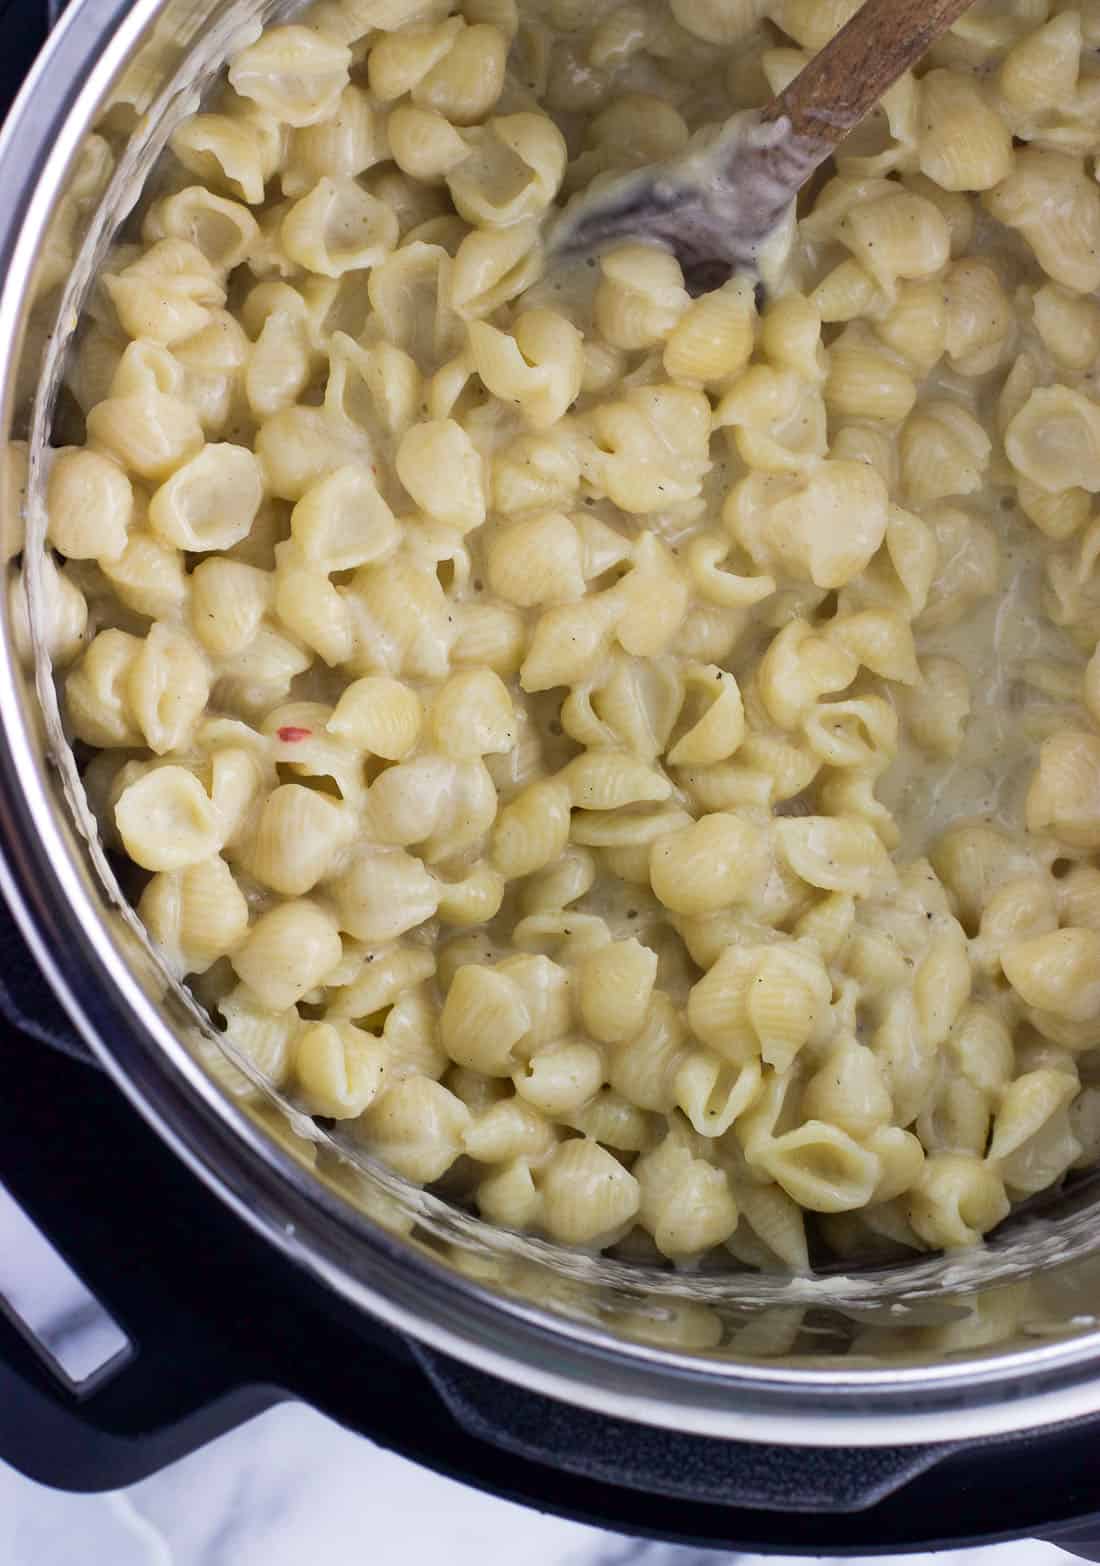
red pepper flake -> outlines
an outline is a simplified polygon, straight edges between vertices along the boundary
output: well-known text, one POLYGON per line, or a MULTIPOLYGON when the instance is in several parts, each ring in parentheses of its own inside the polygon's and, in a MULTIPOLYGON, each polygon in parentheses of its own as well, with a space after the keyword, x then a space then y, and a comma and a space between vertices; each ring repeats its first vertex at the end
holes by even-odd
POLYGON ((285 743, 297 743, 312 736, 312 729, 289 725, 278 728, 277 733, 279 740, 285 743))

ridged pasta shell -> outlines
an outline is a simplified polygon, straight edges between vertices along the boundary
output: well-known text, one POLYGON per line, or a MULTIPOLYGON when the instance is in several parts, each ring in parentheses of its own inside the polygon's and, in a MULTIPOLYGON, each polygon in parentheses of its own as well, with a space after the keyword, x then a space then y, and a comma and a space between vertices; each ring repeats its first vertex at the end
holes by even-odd
POLYGON ((699 1135, 711 1138, 721 1137, 752 1103, 760 1089, 762 1078, 761 1068, 755 1060, 736 1067, 708 1051, 694 1051, 677 1069, 675 1075, 675 1101, 699 1135))
POLYGON ((1100 408, 1088 397, 1065 386, 1037 387, 1008 426, 1005 435, 1005 451, 1014 467, 1042 490, 1054 492, 1076 485, 1094 494, 1100 488, 1100 408))
POLYGON ((251 1062, 264 1080, 277 1088, 285 1081, 290 1069, 290 1044, 298 1029, 297 1012, 275 1013, 261 1006, 246 986, 240 985, 218 1003, 217 1010, 226 1023, 226 1036, 234 1048, 251 1062))
POLYGON ((560 1037, 569 1029, 571 1021, 571 980, 569 971, 544 955, 524 954, 510 957, 498 964, 497 971, 508 976, 521 989, 531 1022, 527 1043, 532 1048, 560 1037))
POLYGON ((382 950, 370 950, 363 954, 363 964, 357 978, 331 993, 328 1010, 329 1017, 362 1020, 392 1006, 403 993, 433 976, 436 970, 435 956, 424 947, 395 946, 382 950))
POLYGON ((400 761, 413 749, 419 736, 422 714, 421 702, 415 691, 399 681, 383 675, 370 675, 354 682, 343 691, 326 725, 329 732, 350 741, 368 753, 392 761, 400 761))
POLYGON ((759 1055, 759 1042, 749 1022, 746 1006, 746 991, 759 960, 757 952, 740 947, 729 947, 690 991, 687 1014, 689 1026, 696 1035, 724 1058, 736 1064, 746 1064, 759 1055))
POLYGON ((495 867, 510 879, 530 874, 545 867, 563 852, 569 839, 571 794, 568 786, 558 778, 533 783, 499 813, 493 833, 492 856, 495 867))
POLYGON ((653 1228, 653 1237, 662 1254, 672 1259, 694 1256, 724 1242, 737 1228, 738 1206, 725 1171, 699 1159, 693 1159, 670 1192, 653 1228))
POLYGON ((1077 84, 1082 43, 1081 15, 1076 11, 1064 11, 1042 26, 1028 33, 1008 51, 1001 65, 999 76, 1000 91, 1010 104, 1029 113, 1058 110, 1072 100, 1077 84))
POLYGON ((916 387, 912 378, 896 360, 858 339, 849 340, 847 333, 829 349, 829 375, 824 392, 825 403, 833 417, 863 418, 874 417, 893 425, 900 424, 908 415, 916 402, 916 387))
POLYGON ((861 820, 816 816, 777 819, 774 829, 777 846, 794 873, 808 883, 824 890, 849 892, 856 896, 869 896, 876 886, 888 885, 894 878, 893 866, 873 827, 861 820))
POLYGON ((164 546, 154 535, 135 530, 129 536, 125 547, 118 558, 100 561, 100 567, 122 602, 139 613, 156 618, 174 618, 182 608, 187 596, 187 580, 180 551, 164 546))
POLYGON ((346 1023, 318 1022, 307 1028, 296 1040, 294 1059, 295 1074, 311 1114, 323 1115, 338 1119, 350 1119, 361 1115, 381 1090, 389 1055, 382 1041, 346 1023))
POLYGON ((588 956, 581 966, 577 979, 579 1008, 585 1027, 591 1036, 604 1043, 616 1043, 632 1036, 642 1027, 656 978, 658 955, 633 938, 626 940, 607 943, 588 956))
POLYGON ((438 1017, 439 1007, 434 995, 425 984, 404 991, 384 1018, 383 1037, 391 1058, 401 1063, 403 1068, 436 1079, 441 1078, 448 1067, 448 1058, 439 1041, 438 1017))
POLYGON ((565 1123, 601 1144, 625 1152, 637 1152, 651 1147, 660 1133, 658 1124, 651 1115, 634 1105, 610 1087, 601 1090, 592 1101, 579 1111, 565 1118, 565 1123))
MULTIPOLYGON (((750 1224, 754 1233, 773 1254, 794 1272, 802 1273, 810 1269, 803 1211, 780 1186, 743 1184, 738 1189, 738 1198, 743 1218, 750 1224)), ((787 1314, 777 1342, 769 1333, 770 1345, 775 1353, 786 1352, 781 1345, 789 1339, 791 1327, 801 1321, 801 1312, 796 1312, 797 1323, 787 1314)), ((751 1333, 751 1327, 739 1337, 739 1347, 747 1331, 751 1333)))
POLYGON ((617 810, 625 806, 648 802, 661 802, 668 798, 672 790, 671 781, 628 753, 608 750, 588 752, 572 761, 560 775, 561 781, 569 787, 573 804, 581 809, 597 811, 617 810))
POLYGON ((1027 1005, 1071 1023, 1093 1023, 1100 1010, 1100 932, 1086 929, 1064 928, 1035 938, 1015 942, 1004 949, 1001 958, 1002 968, 1013 987, 1027 1005))
POLYGON ((709 765, 726 760, 735 752, 743 740, 746 726, 744 708, 740 690, 734 676, 711 665, 690 665, 687 673, 688 685, 710 699, 701 715, 668 752, 670 765, 709 765))
POLYGON ((234 89, 290 125, 306 125, 325 118, 333 109, 347 81, 351 56, 349 48, 303 26, 285 26, 266 29, 256 41, 235 55, 229 74, 234 89))
POLYGON ((847 22, 859 7, 859 0, 781 0, 772 10, 775 22, 785 34, 807 50, 816 51, 822 48, 847 22))
POLYGON ((1023 148, 1015 154, 1012 173, 983 199, 993 217, 1024 234, 1044 271, 1057 282, 1078 293, 1087 294, 1100 287, 1100 194, 1076 157, 1036 148, 1023 148))
POLYGON ((561 685, 576 685, 588 675, 605 649, 611 633, 613 618, 599 600, 587 599, 583 603, 558 606, 545 611, 537 622, 520 673, 521 687, 530 694, 561 685))
POLYGON ((639 1203, 638 1182, 613 1156, 595 1141, 585 1137, 562 1143, 549 1162, 540 1179, 543 1202, 543 1222, 551 1237, 568 1244, 603 1244, 633 1218, 639 1203))
POLYGON ((554 1041, 533 1052, 523 1067, 513 1075, 516 1092, 550 1119, 577 1112, 593 1098, 603 1081, 604 1065, 600 1051, 587 1041, 566 1039, 554 1041))
POLYGON ((595 856, 586 849, 570 845, 557 862, 527 882, 520 898, 525 914, 531 914, 565 909, 591 889, 597 876, 597 862, 595 856))
POLYGON ((1061 841, 1078 848, 1100 847, 1100 738, 1092 734, 1067 730, 1045 739, 1040 751, 1039 766, 1028 793, 1026 807, 1028 829, 1033 832, 1049 831, 1061 841))
POLYGON ((975 76, 946 70, 932 70, 920 79, 920 137, 918 146, 920 171, 948 192, 990 190, 1008 176, 1014 163, 1010 128, 988 97, 982 83, 975 76))
POLYGON ((826 961, 831 960, 847 938, 852 926, 856 901, 847 893, 831 893, 820 899, 798 919, 794 931, 797 938, 814 943, 826 961))
POLYGON ((217 958, 233 951, 248 931, 248 905, 229 868, 218 855, 182 871, 180 876, 181 896, 178 934, 182 952, 191 972, 217 958))
POLYGON ((666 995, 656 991, 651 997, 644 1026, 634 1037, 622 1043, 611 1053, 608 1076, 611 1087, 642 1109, 658 1112, 668 1111, 672 1100, 671 1083, 681 1057, 686 1033, 678 1012, 666 995))
POLYGON ((804 1209, 819 1212, 842 1212, 865 1206, 873 1194, 880 1172, 879 1160, 836 1126, 812 1120, 771 1142, 755 1155, 755 1161, 804 1209))
POLYGON ((788 971, 766 963, 748 987, 746 1002, 747 1017, 759 1040, 762 1058, 777 1071, 784 1071, 789 1067, 798 1051, 810 1036, 818 1020, 818 1011, 814 996, 808 987, 788 971))
POLYGON ((599 916, 567 910, 526 916, 517 923, 513 931, 512 942, 519 951, 557 957, 575 961, 607 944, 611 936, 606 921, 599 916))
POLYGON ((1076 1094, 1080 1085, 1075 1075, 1041 1068, 1018 1077, 1005 1088, 998 1108, 987 1156, 995 1162, 1008 1158, 1015 1153, 1050 1120, 1057 1110, 1076 1094))
POLYGON ((664 367, 673 379, 711 383, 733 376, 747 364, 753 350, 756 322, 756 310, 752 289, 744 279, 736 280, 696 300, 681 317, 671 332, 664 350, 664 367))
POLYGON ((470 1121, 470 1113, 466 1106, 440 1083, 424 1076, 408 1076, 392 1084, 372 1102, 364 1114, 355 1123, 355 1134, 365 1145, 405 1178, 424 1184, 439 1179, 462 1152, 463 1140, 470 1121))
POLYGON ((452 982, 439 1021, 441 1041, 449 1056, 459 1064, 492 1075, 508 1075, 515 1067, 514 1047, 530 1029, 530 1018, 521 991, 508 977, 490 968, 471 965, 459 969, 452 982))
POLYGON ((869 313, 876 301, 882 297, 877 284, 854 259, 847 259, 832 269, 811 293, 810 298, 820 315, 822 321, 830 324, 846 322, 869 313))
POLYGON ((870 1049, 850 1039, 833 1049, 807 1083, 803 1094, 802 1111, 806 1117, 837 1124, 857 1138, 863 1138, 890 1119, 892 1108, 891 1099, 878 1061, 870 1049))
POLYGON ((518 1158, 500 1168, 494 1170, 477 1186, 476 1197, 479 1213, 489 1222, 512 1228, 528 1228, 537 1223, 542 1209, 542 1198, 536 1186, 529 1163, 524 1158, 518 1158))
POLYGON ((937 1153, 928 1159, 915 1186, 907 1198, 909 1218, 918 1236, 931 1246, 948 1248, 972 1245, 1007 1215, 1009 1204, 1002 1181, 988 1162, 964 1155, 937 1153))
MULTIPOLYGON (((881 1171, 873 1200, 876 1207, 899 1198, 914 1185, 919 1178, 925 1159, 925 1150, 917 1136, 911 1130, 904 1130, 897 1126, 879 1126, 867 1136, 866 1146, 880 1159, 881 1171)), ((988 1124, 987 1117, 982 1123, 981 1137, 983 1146, 988 1124)))
POLYGON ((468 1155, 483 1163, 505 1163, 519 1157, 538 1161, 547 1155, 556 1144, 557 1134, 553 1125, 536 1109, 516 1095, 494 1103, 477 1116, 465 1133, 464 1146, 468 1155))
POLYGON ((691 824, 692 817, 678 806, 668 804, 649 810, 582 811, 574 815, 570 835, 574 843, 596 848, 608 848, 647 845, 666 833, 691 824))

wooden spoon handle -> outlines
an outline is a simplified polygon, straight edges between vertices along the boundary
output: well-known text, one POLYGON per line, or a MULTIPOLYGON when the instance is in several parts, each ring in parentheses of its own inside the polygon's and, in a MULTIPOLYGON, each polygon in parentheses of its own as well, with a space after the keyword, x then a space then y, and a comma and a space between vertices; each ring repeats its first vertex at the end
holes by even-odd
POLYGON ((765 121, 787 116, 796 132, 833 148, 871 111, 882 95, 969 7, 974 0, 866 0, 865 4, 782 92, 761 112, 765 121))

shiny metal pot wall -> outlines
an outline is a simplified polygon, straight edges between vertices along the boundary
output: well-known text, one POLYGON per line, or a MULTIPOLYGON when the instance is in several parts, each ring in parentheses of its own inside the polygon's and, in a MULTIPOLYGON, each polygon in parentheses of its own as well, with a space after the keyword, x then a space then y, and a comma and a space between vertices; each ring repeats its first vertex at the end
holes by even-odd
MULTIPOLYGON (((183 1159, 269 1241, 355 1305, 469 1363, 579 1405, 692 1432, 780 1443, 895 1445, 1039 1426, 1100 1410, 1100 1331, 1089 1307, 1100 1288, 1100 1194, 1090 1181, 1048 1211, 1012 1220, 985 1250, 867 1273, 792 1279, 746 1274, 692 1277, 578 1255, 493 1230, 342 1150, 266 1088, 253 1069, 247 1081, 223 1059, 223 1043, 149 950, 95 838, 73 765, 61 738, 45 655, 20 653, 8 614, 0 654, 0 819, 4 854, 3 885, 30 942, 90 1043, 130 1098, 183 1159)), ((0 141, 4 220, 0 238, 0 369, 5 437, 30 442, 25 561, 32 626, 38 622, 44 535, 40 468, 63 360, 97 259, 131 208, 168 133, 233 47, 265 13, 257 4, 162 0, 75 0, 22 93, 0 141)), ((2 518, 5 560, 20 550, 17 515, 10 506, 2 518)))

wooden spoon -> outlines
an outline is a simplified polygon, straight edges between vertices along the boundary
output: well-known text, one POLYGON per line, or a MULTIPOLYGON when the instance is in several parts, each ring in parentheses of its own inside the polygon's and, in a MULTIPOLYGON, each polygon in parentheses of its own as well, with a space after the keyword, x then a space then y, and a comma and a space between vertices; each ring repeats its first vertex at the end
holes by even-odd
POLYGON ((683 155, 604 182, 574 200, 559 219, 550 238, 550 254, 570 258, 632 240, 654 243, 674 253, 681 265, 689 292, 697 295, 721 285, 734 271, 757 270, 763 248, 782 223, 798 191, 813 172, 873 108, 883 94, 968 8, 974 0, 868 0, 783 91, 761 110, 737 115, 716 134, 695 142, 683 155))

